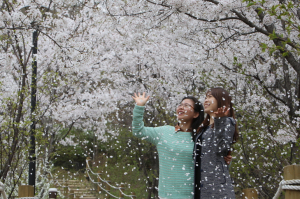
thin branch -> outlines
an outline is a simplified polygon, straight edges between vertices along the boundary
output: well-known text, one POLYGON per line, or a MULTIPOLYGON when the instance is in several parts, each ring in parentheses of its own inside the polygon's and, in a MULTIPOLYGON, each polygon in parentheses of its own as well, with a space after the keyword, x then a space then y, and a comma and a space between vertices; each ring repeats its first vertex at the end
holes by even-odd
POLYGON ((12 30, 20 30, 29 29, 31 28, 26 28, 21 26, 19 27, 0 27, 0 30, 7 30, 5 29, 12 30))
MULTIPOLYGON (((17 59, 21 66, 22 65, 23 65, 21 58, 20 58, 16 48, 18 48, 14 46, 16 45, 13 45, 13 43, 12 39, 10 39, 11 41, 11 45, 13 49, 14 53, 15 54, 17 59)), ((17 41, 16 42, 17 44, 17 41)))
MULTIPOLYGON (((234 20, 239 20, 239 18, 237 17, 229 17, 218 19, 210 19, 212 20, 202 18, 195 16, 190 13, 185 12, 184 14, 192 18, 200 21, 211 22, 224 21, 228 20, 232 20, 236 19, 234 20)), ((180 13, 180 10, 176 10, 179 11, 180 13)))
POLYGON ((214 0, 203 0, 206 1, 210 2, 216 5, 220 4, 219 3, 218 1, 214 0))
POLYGON ((172 12, 170 12, 162 17, 160 17, 160 18, 159 21, 160 19, 159 23, 163 22, 164 21, 170 17, 174 12, 170 11, 172 12))
MULTIPOLYGON (((244 73, 246 74, 241 74, 248 77, 251 77, 259 81, 259 82, 262 86, 268 93, 270 95, 274 98, 286 105, 287 105, 285 100, 282 99, 278 97, 270 91, 268 87, 265 86, 263 81, 257 76, 259 75, 252 75, 248 74, 244 73)), ((237 71, 230 68, 225 65, 226 64, 220 63, 225 69, 230 70, 235 73, 239 73, 237 71)))
POLYGON ((70 126, 68 131, 61 139, 61 140, 65 139, 72 129, 74 124, 75 124, 75 120, 73 120, 70 126))
POLYGON ((172 6, 165 4, 165 1, 161 2, 163 3, 158 3, 148 0, 146 0, 147 2, 155 5, 158 5, 169 8, 172 8, 172 6))
POLYGON ((64 48, 59 44, 51 37, 50 36, 39 29, 37 29, 39 32, 46 36, 51 40, 58 46, 61 48, 64 48))
POLYGON ((149 12, 153 12, 151 11, 149 11, 145 12, 147 11, 136 13, 134 13, 128 14, 126 10, 124 9, 123 9, 125 13, 125 15, 118 15, 112 14, 107 5, 107 0, 106 1, 105 5, 106 3, 106 10, 108 11, 109 15, 113 17, 122 16, 135 16, 144 14, 149 12))
POLYGON ((224 43, 231 39, 232 38, 236 35, 238 35, 238 33, 234 33, 236 34, 233 34, 230 36, 226 38, 224 38, 226 39, 222 41, 215 47, 208 50, 219 48, 218 47, 220 46, 224 43))

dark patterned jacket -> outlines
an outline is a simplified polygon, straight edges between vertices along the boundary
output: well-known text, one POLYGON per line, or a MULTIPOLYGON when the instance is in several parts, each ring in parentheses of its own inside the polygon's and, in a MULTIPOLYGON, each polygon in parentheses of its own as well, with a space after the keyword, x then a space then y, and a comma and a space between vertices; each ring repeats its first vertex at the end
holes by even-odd
POLYGON ((225 163, 224 156, 227 156, 228 152, 232 144, 236 121, 230 117, 223 117, 219 118, 214 118, 214 128, 208 127, 198 134, 195 142, 194 153, 195 170, 194 197, 196 199, 207 199, 214 198, 218 199, 222 198, 231 199, 235 198, 235 195, 229 173, 227 164, 225 163))

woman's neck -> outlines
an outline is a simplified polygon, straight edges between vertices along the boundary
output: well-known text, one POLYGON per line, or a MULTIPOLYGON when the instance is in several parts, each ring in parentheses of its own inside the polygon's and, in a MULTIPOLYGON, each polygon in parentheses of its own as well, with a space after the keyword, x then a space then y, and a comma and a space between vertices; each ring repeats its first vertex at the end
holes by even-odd
POLYGON ((210 115, 209 121, 209 125, 212 125, 214 123, 214 119, 215 115, 210 115))
POLYGON ((181 131, 186 132, 190 131, 192 122, 180 121, 179 122, 179 126, 181 131))

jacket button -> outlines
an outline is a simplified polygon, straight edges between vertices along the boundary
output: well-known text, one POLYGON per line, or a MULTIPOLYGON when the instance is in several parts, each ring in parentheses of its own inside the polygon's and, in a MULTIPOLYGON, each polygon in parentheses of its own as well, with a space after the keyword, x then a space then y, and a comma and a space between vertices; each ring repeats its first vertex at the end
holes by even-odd
POLYGON ((203 187, 205 185, 201 184, 200 183, 200 187, 203 187))
POLYGON ((203 172, 203 169, 201 169, 201 172, 203 172))

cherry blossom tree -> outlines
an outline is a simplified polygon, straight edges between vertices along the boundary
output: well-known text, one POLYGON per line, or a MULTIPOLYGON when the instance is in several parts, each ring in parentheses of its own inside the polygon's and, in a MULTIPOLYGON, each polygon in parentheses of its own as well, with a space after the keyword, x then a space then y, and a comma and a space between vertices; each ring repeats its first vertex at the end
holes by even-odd
MULTIPOLYGON (((94 34, 93 26, 87 27, 83 22, 91 17, 80 2, 72 2, 68 3, 57 1, 42 1, 33 3, 27 2, 17 2, 4 1, 1 8, 2 15, 1 30, 1 74, 2 78, 1 115, 1 142, 1 180, 7 183, 11 196, 16 186, 27 179, 22 178, 27 167, 28 161, 29 134, 28 133, 31 122, 30 111, 30 78, 32 74, 29 68, 32 60, 31 39, 32 30, 37 30, 39 34, 38 45, 38 54, 35 58, 38 64, 37 87, 38 107, 34 114, 37 121, 36 139, 39 145, 36 156, 44 155, 49 162, 56 145, 65 138, 73 127, 85 129, 105 124, 104 113, 116 110, 110 92, 113 83, 108 65, 99 66, 99 59, 110 59, 112 52, 104 50, 106 45, 100 47, 98 56, 90 52, 94 47, 92 40, 87 40, 91 35, 86 36, 83 32, 90 31, 94 34), (70 129, 63 135, 62 129, 70 129), (65 9, 72 5, 74 9, 65 9), (89 60, 89 56, 93 56, 93 60, 89 60), (40 6, 47 5, 47 7, 40 6)), ((108 35, 109 29, 103 29, 104 33, 100 37, 108 35)), ((105 40, 101 40, 94 45, 99 45, 105 40)), ((101 140, 102 131, 97 132, 101 140)), ((108 25, 103 22, 103 26, 108 25)))
MULTIPOLYGON (((1 104, 1 158, 0 179, 6 183, 12 192, 27 172, 29 139, 29 131, 31 122, 30 109, 31 72, 32 52, 31 48, 33 29, 38 31, 38 52, 36 58, 38 71, 37 80, 38 104, 34 115, 37 121, 36 138, 38 145, 37 156, 46 157, 45 162, 50 164, 57 144, 74 144, 69 137, 72 128, 78 128, 84 131, 93 130, 101 142, 119 134, 115 129, 104 128, 111 122, 119 123, 121 119, 120 111, 126 111, 121 115, 130 115, 133 105, 130 97, 134 92, 145 91, 151 95, 151 101, 147 106, 152 113, 147 118, 149 125, 162 115, 166 118, 161 121, 170 122, 174 117, 175 104, 185 95, 196 95, 203 101, 206 90, 211 87, 221 86, 230 90, 233 97, 240 127, 240 141, 234 145, 234 159, 231 168, 238 194, 242 188, 253 187, 258 188, 264 198, 273 196, 278 183, 282 178, 282 166, 299 162, 299 57, 299 1, 277 0, 262 1, 242 0, 209 0, 203 1, 155 0, 127 1, 117 0, 95 1, 60 1, 56 0, 18 1, 4 0, 1 4, 0 36, 1 104)), ((124 125, 129 129, 130 122, 124 125)))

